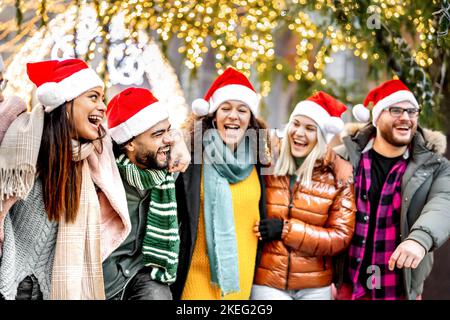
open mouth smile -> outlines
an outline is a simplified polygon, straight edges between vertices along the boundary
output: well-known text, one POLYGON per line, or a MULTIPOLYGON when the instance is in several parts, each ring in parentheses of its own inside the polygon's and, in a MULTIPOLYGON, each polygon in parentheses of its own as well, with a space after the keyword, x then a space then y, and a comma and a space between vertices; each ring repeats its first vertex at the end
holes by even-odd
POLYGON ((103 119, 103 116, 95 115, 90 115, 89 117, 88 115, 88 120, 91 124, 97 128, 98 128, 98 127, 103 119))

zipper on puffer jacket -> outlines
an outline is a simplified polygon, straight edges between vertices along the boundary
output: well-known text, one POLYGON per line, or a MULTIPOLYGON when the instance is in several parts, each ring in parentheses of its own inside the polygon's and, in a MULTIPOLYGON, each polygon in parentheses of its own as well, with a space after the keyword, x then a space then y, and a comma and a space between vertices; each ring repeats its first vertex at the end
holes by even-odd
MULTIPOLYGON (((292 189, 291 191, 290 183, 290 181, 288 185, 288 189, 290 193, 290 199, 288 207, 288 220, 290 220, 291 216, 291 211, 293 207, 293 201, 295 193, 297 190, 300 184, 296 181, 294 185, 293 191, 292 189)), ((288 286, 290 271, 291 250, 292 249, 288 246, 286 246, 286 247, 288 251, 287 273, 286 284, 286 288, 284 289, 288 290, 288 286)))

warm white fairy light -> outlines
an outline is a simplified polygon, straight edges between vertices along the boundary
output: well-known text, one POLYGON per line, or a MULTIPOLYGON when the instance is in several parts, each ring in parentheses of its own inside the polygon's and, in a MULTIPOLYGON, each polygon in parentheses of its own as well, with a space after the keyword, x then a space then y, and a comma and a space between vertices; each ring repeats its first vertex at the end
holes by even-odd
MULTIPOLYGON (((110 35, 116 43, 111 45, 107 61, 108 70, 111 84, 132 85, 142 85, 145 75, 154 94, 160 101, 168 106, 171 122, 174 127, 179 127, 186 117, 188 109, 184 96, 175 71, 156 44, 148 39, 145 34, 140 35, 138 45, 123 43, 125 33, 124 26, 118 14, 116 23, 112 23, 110 35), (126 57, 122 60, 124 53, 126 57), (118 61, 122 61, 119 66, 118 61)), ((32 36, 14 56, 7 69, 5 76, 9 81, 8 87, 5 91, 5 95, 18 95, 31 105, 34 86, 28 79, 26 72, 26 63, 46 59, 50 53, 51 59, 59 59, 73 57, 76 50, 79 55, 87 52, 90 41, 99 36, 95 10, 89 7, 84 7, 77 24, 77 47, 73 48, 73 36, 72 32, 76 22, 76 7, 71 7, 64 13, 57 16, 51 20, 47 27, 41 29, 32 36)), ((98 47, 98 52, 103 48, 98 47)))
POLYGON ((34 86, 28 78, 26 72, 26 64, 29 62, 33 62, 42 60, 46 58, 51 48, 55 42, 55 39, 69 31, 73 25, 67 23, 71 16, 75 16, 76 8, 72 7, 65 13, 57 16, 49 23, 48 27, 44 27, 34 34, 31 38, 27 40, 18 53, 14 54, 14 57, 8 66, 4 77, 9 80, 8 85, 5 91, 5 95, 17 95, 26 101, 28 105, 31 105, 32 94, 34 86))
POLYGON ((143 54, 143 60, 145 61, 147 73, 147 77, 152 86, 152 92, 154 92, 157 99, 166 103, 169 107, 170 120, 173 126, 178 127, 182 124, 187 115, 188 111, 185 99, 175 71, 168 61, 163 55, 158 45, 153 42, 150 42, 143 54))

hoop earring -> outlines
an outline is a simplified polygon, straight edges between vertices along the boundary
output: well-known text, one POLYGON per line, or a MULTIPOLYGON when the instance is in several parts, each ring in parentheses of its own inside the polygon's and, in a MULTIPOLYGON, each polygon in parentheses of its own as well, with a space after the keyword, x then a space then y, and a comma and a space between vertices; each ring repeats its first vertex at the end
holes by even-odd
POLYGON ((215 123, 217 121, 214 119, 213 118, 212 123, 213 128, 217 130, 215 123))

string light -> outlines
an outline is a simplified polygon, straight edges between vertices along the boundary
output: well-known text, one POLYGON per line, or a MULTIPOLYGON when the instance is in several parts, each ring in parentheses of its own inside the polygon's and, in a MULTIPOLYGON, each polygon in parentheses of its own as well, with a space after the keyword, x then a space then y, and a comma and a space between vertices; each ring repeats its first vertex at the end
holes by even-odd
MULTIPOLYGON (((366 11, 361 14, 363 3, 353 0, 318 0, 314 1, 298 0, 207 0, 199 2, 187 0, 166 1, 162 0, 143 0, 113 1, 99 0, 91 7, 96 10, 97 28, 90 33, 97 34, 97 38, 92 38, 84 47, 77 44, 78 53, 88 60, 100 54, 106 59, 110 54, 118 54, 118 49, 114 47, 116 32, 111 30, 114 19, 120 15, 124 26, 121 36, 125 41, 125 45, 130 48, 138 41, 140 32, 157 37, 166 47, 172 38, 179 38, 177 52, 184 56, 184 64, 189 69, 196 70, 202 66, 209 51, 213 51, 214 64, 219 74, 230 64, 249 76, 252 69, 262 76, 275 70, 285 73, 289 81, 304 80, 326 82, 324 70, 327 64, 333 63, 333 54, 340 51, 351 50, 355 56, 370 63, 383 63, 384 56, 371 50, 373 43, 368 43, 360 31, 365 21, 354 22, 355 12, 359 17, 378 15, 385 24, 393 23, 397 20, 407 21, 414 29, 417 35, 410 44, 414 46, 414 58, 417 64, 425 69, 433 64, 433 44, 436 40, 436 31, 432 16, 425 16, 423 11, 408 9, 413 6, 413 0, 372 0, 366 11), (274 30, 286 28, 296 40, 295 53, 292 63, 280 64, 275 47, 274 30), (333 18, 327 21, 339 9, 348 22, 341 25, 333 18), (102 39, 100 44, 94 39, 102 39)), ((47 16, 66 10, 67 1, 47 0, 47 16)), ((10 50, 22 41, 23 35, 18 33, 17 38, 9 40, 0 46, 0 50, 10 50)), ((38 14, 43 1, 28 1, 23 4, 23 10, 35 10, 38 14)), ((12 19, 0 24, 0 38, 12 30, 12 19)), ((261 84, 261 91, 266 95, 270 90, 270 82, 261 84)), ((3 0, 3 6, 15 6, 16 0, 3 0)), ((98 72, 104 72, 106 77, 108 62, 100 67, 98 72)), ((79 1, 83 7, 89 6, 87 1, 79 1)), ((111 83, 116 82, 111 74, 111 83)), ((436 5, 436 0, 431 0, 432 4, 436 5)))
MULTIPOLYGON (((119 18, 112 29, 117 32, 112 34, 112 38, 119 42, 108 49, 107 64, 103 59, 95 69, 100 72, 108 66, 109 76, 105 83, 107 87, 117 84, 127 85, 142 84, 144 73, 147 78, 152 91, 157 98, 168 107, 172 125, 177 128, 183 123, 187 115, 187 105, 177 77, 175 71, 154 41, 148 41, 147 35, 142 35, 141 40, 146 43, 140 43, 141 49, 135 44, 127 46, 120 35, 123 35, 125 26, 120 24, 123 20, 119 18), (123 64, 121 68, 117 64, 117 60, 121 60, 123 64), (122 56, 124 52, 128 53, 127 57, 122 56), (133 68, 138 63, 138 69, 133 68)), ((58 15, 49 22, 48 27, 42 28, 26 41, 19 51, 15 54, 6 70, 5 77, 10 80, 5 91, 5 95, 18 95, 27 101, 28 105, 32 106, 32 94, 34 86, 28 79, 26 72, 26 63, 45 59, 50 52, 53 59, 73 57, 75 52, 83 52, 95 42, 90 41, 101 35, 96 22, 96 13, 89 7, 82 8, 80 16, 84 18, 79 21, 76 19, 77 7, 71 7, 63 14, 58 15), (71 33, 77 22, 80 22, 77 34, 80 39, 75 47, 71 46, 74 37, 71 33)), ((105 51, 100 46, 98 51, 105 51)))

